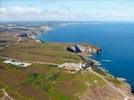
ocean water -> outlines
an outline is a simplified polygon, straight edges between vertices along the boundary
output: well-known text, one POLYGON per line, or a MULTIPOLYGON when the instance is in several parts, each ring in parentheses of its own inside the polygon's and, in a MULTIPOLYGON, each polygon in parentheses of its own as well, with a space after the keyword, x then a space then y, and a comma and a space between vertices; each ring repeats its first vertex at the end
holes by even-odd
POLYGON ((126 23, 121 22, 119 23, 104 23, 96 24, 92 23, 86 24, 76 24, 68 25, 57 27, 47 33, 43 34, 40 36, 38 38, 44 41, 59 42, 83 42, 90 43, 102 48, 102 53, 94 55, 94 57, 93 58, 101 62, 101 66, 105 69, 110 73, 115 76, 127 79, 127 80, 131 85, 134 90, 134 23, 126 23))

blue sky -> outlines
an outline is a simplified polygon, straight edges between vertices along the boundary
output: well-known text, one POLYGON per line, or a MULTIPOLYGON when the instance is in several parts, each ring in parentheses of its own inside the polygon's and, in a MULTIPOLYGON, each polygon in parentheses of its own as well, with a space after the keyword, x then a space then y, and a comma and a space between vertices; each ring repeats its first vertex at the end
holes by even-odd
POLYGON ((1 0, 0 7, 0 19, 3 20, 54 20, 73 21, 134 21, 134 1, 132 0, 1 0))

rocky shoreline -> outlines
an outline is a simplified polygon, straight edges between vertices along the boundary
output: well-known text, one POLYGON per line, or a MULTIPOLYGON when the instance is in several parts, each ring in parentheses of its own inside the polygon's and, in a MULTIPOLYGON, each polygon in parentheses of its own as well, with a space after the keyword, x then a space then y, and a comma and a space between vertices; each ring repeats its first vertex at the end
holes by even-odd
POLYGON ((83 44, 72 44, 68 46, 67 49, 68 51, 76 53, 84 57, 86 57, 87 60, 92 62, 94 63, 89 65, 89 66, 93 66, 95 69, 99 70, 107 76, 111 77, 115 79, 123 82, 127 84, 128 84, 129 87, 131 91, 133 91, 130 85, 127 81, 126 79, 117 77, 114 76, 109 73, 107 72, 109 71, 104 70, 101 66, 101 64, 97 63, 99 62, 93 59, 89 58, 89 55, 87 54, 93 55, 97 53, 101 53, 102 49, 101 48, 97 48, 97 47, 86 44, 87 45, 83 44))
MULTIPOLYGON (((67 51, 69 51, 80 54, 86 57, 86 59, 88 55, 88 57, 93 55, 97 53, 101 53, 102 49, 103 48, 99 48, 93 45, 89 44, 82 43, 84 44, 80 43, 69 43, 69 45, 67 47, 67 51)), ((96 66, 97 64, 98 67, 97 68, 101 70, 103 72, 112 77, 127 83, 128 84, 130 84, 125 81, 127 80, 123 78, 119 78, 112 75, 105 70, 101 67, 100 68, 100 63, 99 62, 95 60, 90 58, 91 59, 87 58, 90 60, 94 62, 96 66)), ((33 38, 33 40, 35 40, 37 42, 42 42, 42 43, 45 41, 33 38)), ((43 34, 41 33, 37 33, 36 36, 43 34)), ((47 32, 51 30, 51 29, 50 27, 47 31, 47 32)), ((43 33, 44 35, 44 32, 43 33)))

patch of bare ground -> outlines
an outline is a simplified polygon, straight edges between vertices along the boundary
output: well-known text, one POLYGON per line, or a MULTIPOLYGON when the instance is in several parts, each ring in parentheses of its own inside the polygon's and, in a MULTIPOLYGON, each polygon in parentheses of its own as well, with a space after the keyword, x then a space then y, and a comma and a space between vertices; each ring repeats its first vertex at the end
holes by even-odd
POLYGON ((0 89, 0 95, 1 93, 0 98, 0 100, 15 100, 11 97, 10 96, 6 91, 5 89, 0 89))

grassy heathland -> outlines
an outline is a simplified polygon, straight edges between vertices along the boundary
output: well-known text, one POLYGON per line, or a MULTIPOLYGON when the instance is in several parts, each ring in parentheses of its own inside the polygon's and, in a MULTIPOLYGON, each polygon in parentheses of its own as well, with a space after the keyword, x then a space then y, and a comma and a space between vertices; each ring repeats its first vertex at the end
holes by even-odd
MULTIPOLYGON (((16 66, 9 64, 4 64, 2 59, 0 59, 0 88, 5 88, 8 93, 12 97, 16 100, 75 100, 80 99, 84 97, 85 99, 86 95, 85 97, 86 92, 90 94, 87 95, 92 97, 91 100, 94 98, 99 98, 103 96, 107 98, 112 98, 110 99, 102 99, 105 100, 115 100, 115 97, 116 98, 120 98, 117 100, 122 100, 122 95, 110 88, 101 78, 97 76, 93 73, 87 70, 76 73, 75 74, 69 73, 65 70, 59 68, 53 65, 41 64, 33 64, 25 69, 21 69, 16 66), (114 95, 114 99, 112 99, 114 95)), ((103 76, 105 77, 112 81, 113 84, 121 86, 124 86, 124 83, 118 81, 118 82, 114 80, 114 82, 111 77, 103 76)))
POLYGON ((1 56, 9 57, 12 58, 20 60, 29 62, 38 61, 43 62, 56 63, 73 62, 78 62, 80 59, 77 55, 66 51, 66 48, 67 44, 57 43, 38 43, 32 40, 26 40, 28 41, 24 41, 19 43, 5 48, 1 50, 0 55, 1 56))
POLYGON ((56 66, 52 65, 48 65, 34 64, 25 69, 20 69, 13 65, 9 64, 4 64, 1 59, 0 64, 0 88, 4 88, 7 90, 11 97, 13 97, 18 100, 34 100, 35 98, 38 100, 44 100, 44 98, 53 100, 76 100, 81 93, 88 87, 87 83, 91 85, 92 86, 101 86, 105 85, 105 83, 102 79, 90 72, 84 72, 82 73, 80 72, 76 74, 67 73, 65 70, 57 68, 56 66), (96 82, 98 83, 94 83, 94 80, 98 81, 96 82))
MULTIPOLYGON (((8 92, 8 94, 16 100, 76 100, 80 99, 81 100, 85 100, 87 96, 91 98, 86 100, 117 100, 121 100, 124 98, 118 92, 112 89, 99 77, 90 71, 86 70, 73 74, 66 71, 66 70, 58 68, 56 65, 50 63, 62 64, 60 63, 69 62, 79 62, 81 59, 76 54, 72 53, 66 51, 66 46, 69 44, 59 43, 38 43, 30 39, 25 41, 20 42, 17 44, 11 45, 0 50, 0 56, 7 57, 14 59, 21 60, 19 61, 34 62, 46 62, 46 64, 32 63, 32 65, 24 69, 21 69, 16 66, 9 64, 4 64, 3 61, 4 59, 0 58, 0 89, 3 88, 8 92)), ((107 76, 99 71, 98 72, 103 76, 117 86, 121 87, 125 84, 122 82, 107 76)), ((7 39, 7 44, 10 39, 7 39)), ((0 93, 1 97, 2 93, 0 93)))

